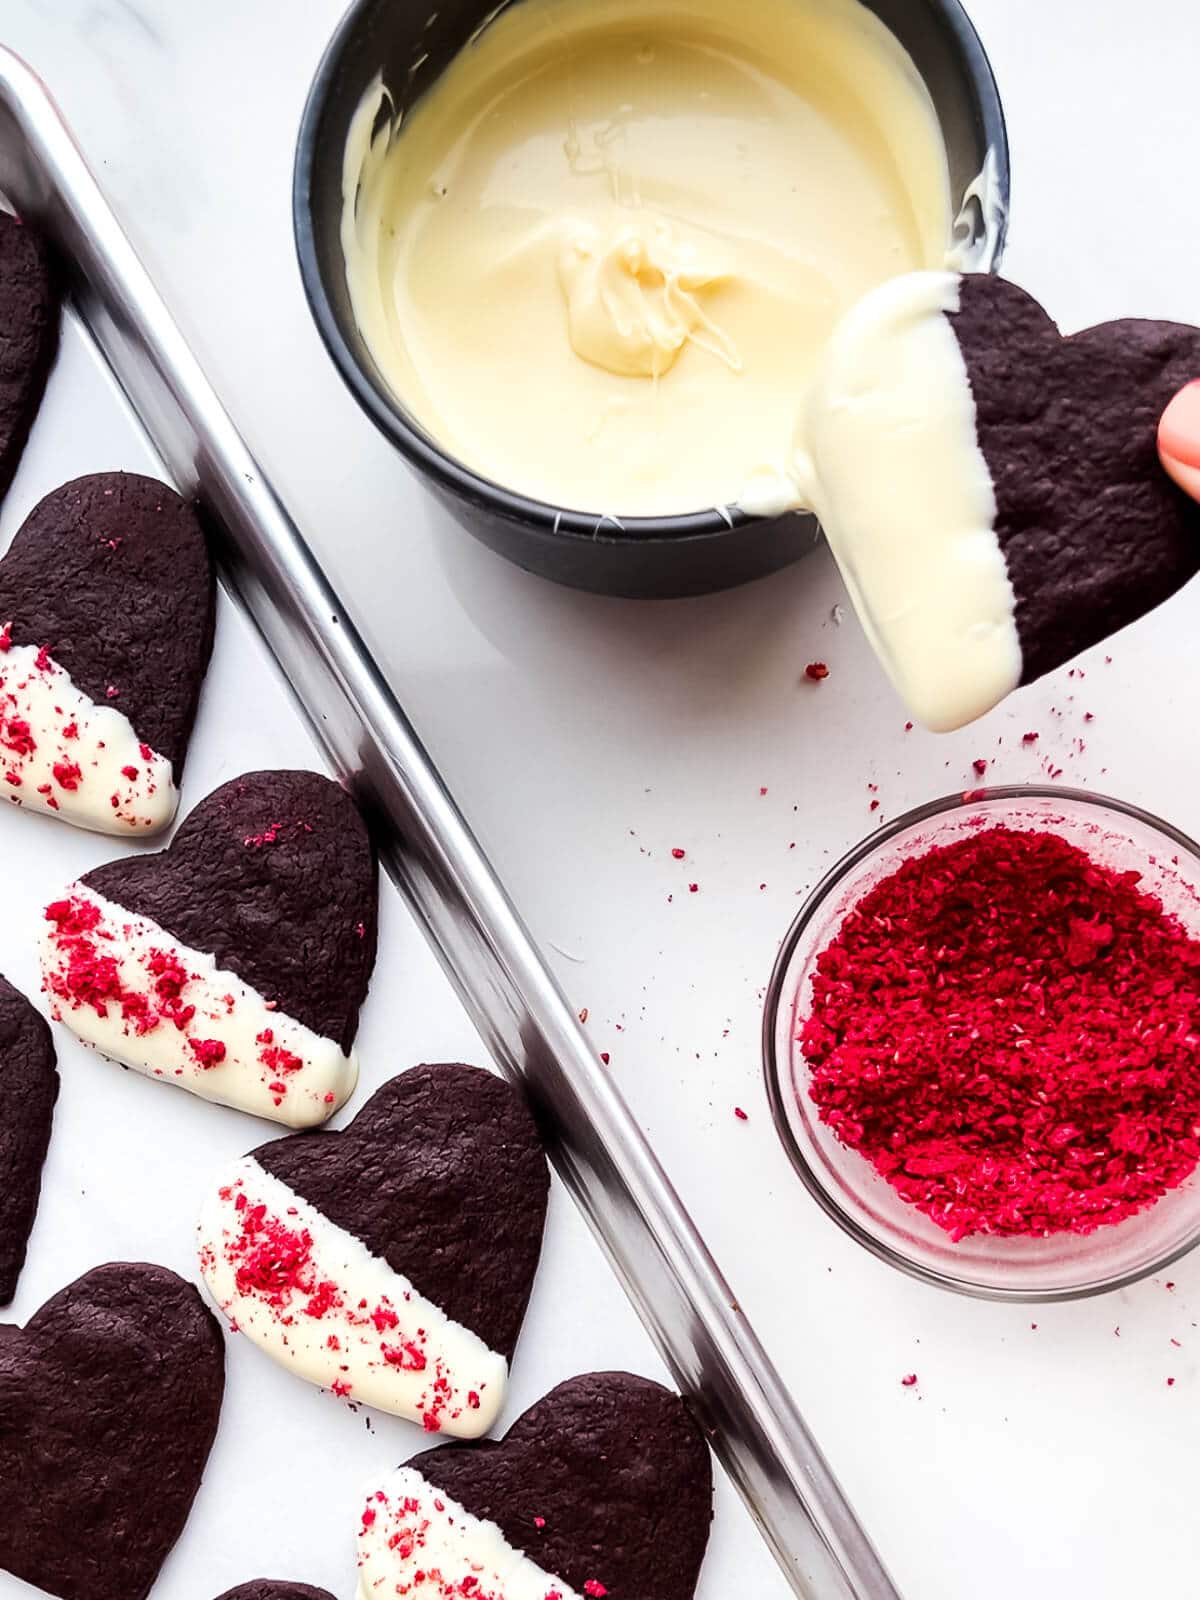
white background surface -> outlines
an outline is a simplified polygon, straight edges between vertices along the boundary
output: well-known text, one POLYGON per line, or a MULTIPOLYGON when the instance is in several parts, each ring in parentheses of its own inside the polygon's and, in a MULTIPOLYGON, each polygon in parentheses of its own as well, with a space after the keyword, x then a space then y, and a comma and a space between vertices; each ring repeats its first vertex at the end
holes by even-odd
MULTIPOLYGON (((345 394, 308 320, 292 252, 289 214, 292 143, 307 84, 340 8, 335 0, 0 0, 0 34, 48 78, 118 211, 233 414, 391 670, 403 701, 573 997, 589 1009, 590 1027, 910 1600, 1108 1599, 1197 1593, 1200 1531, 1194 1500, 1200 1447, 1200 1259, 1127 1292, 1081 1305, 1030 1310, 959 1301, 905 1281, 846 1241, 803 1196, 774 1140, 759 1085, 758 1006, 776 945, 807 886, 877 820, 868 810, 877 783, 882 817, 971 782, 975 756, 998 782, 1062 776, 1155 808, 1185 829, 1200 830, 1194 659, 1200 596, 1196 586, 1083 664, 1083 680, 1057 676, 953 739, 910 733, 851 618, 831 620, 841 587, 825 555, 738 593, 669 605, 613 602, 556 590, 503 565, 449 524, 345 394), (820 657, 833 669, 820 687, 803 680, 804 663, 820 657)), ((971 8, 996 68, 1012 126, 1014 190, 1009 270, 1071 327, 1121 313, 1200 318, 1195 79, 1200 23, 1189 0, 976 0, 971 8)), ((250 1571, 254 1527, 263 1528, 260 1568, 325 1582, 349 1600, 338 1549, 361 1417, 315 1474, 278 1474, 329 1402, 256 1362, 232 1368, 227 1416, 269 1394, 275 1437, 241 1440, 236 1486, 211 1484, 160 1592, 164 1600, 203 1600, 250 1571)), ((570 1332, 575 1364, 646 1363, 639 1338, 560 1204, 534 1314, 570 1332)), ((395 1065, 471 1046, 452 1012, 425 999, 434 970, 400 916, 392 917, 389 976, 400 1010, 367 1012, 364 1048, 395 1065)), ((44 1238, 70 1233, 70 1268, 140 1245, 142 1218, 79 1211, 59 1138, 18 1315, 55 1285, 40 1263, 44 1238)), ((210 688, 200 743, 229 768, 292 754, 287 730, 244 700, 237 728, 218 679, 210 688)), ((784 1595, 732 1513, 724 1515, 704 1594, 784 1595)), ((178 1136, 228 1151, 239 1130, 209 1133, 203 1109, 175 1096, 178 1136)), ((521 1403, 563 1374, 517 1364, 521 1403)), ((98 858, 87 840, 58 846, 63 875, 98 858)), ((172 1099, 158 1086, 119 1082, 127 1106, 150 1100, 172 1099)), ((389 1460, 408 1446, 402 1425, 380 1421, 389 1460)), ((228 1419, 213 1474, 235 1469, 228 1419)), ((135 1112, 116 1160, 139 1150, 135 1112)), ((171 1206, 191 1217, 182 1174, 171 1206)), ((67 1083, 60 1136, 74 1115, 67 1083)))

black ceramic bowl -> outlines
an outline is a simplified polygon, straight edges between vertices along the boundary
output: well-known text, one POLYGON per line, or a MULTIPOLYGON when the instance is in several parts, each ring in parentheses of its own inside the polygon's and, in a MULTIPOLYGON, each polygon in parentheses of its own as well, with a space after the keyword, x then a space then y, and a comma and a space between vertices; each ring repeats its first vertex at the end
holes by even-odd
MULTIPOLYGON (((758 519, 734 510, 728 519, 714 510, 676 517, 623 519, 619 526, 526 497, 480 476, 443 450, 405 411, 388 388, 358 332, 349 300, 340 238, 343 152, 350 123, 368 86, 379 72, 401 109, 420 96, 496 7, 496 0, 438 0, 434 19, 429 6, 410 0, 354 0, 320 64, 302 119, 294 177, 294 223, 303 282, 318 328, 344 379, 366 412, 423 476, 431 489, 474 536, 521 567, 562 584, 617 596, 665 598, 711 592, 781 569, 812 548, 818 536, 816 521, 804 514, 758 519)), ((964 223, 978 246, 974 264, 994 269, 1003 246, 1009 189, 1008 143, 1000 99, 986 55, 958 0, 866 0, 907 49, 930 90, 946 141, 954 198, 965 197, 986 165, 989 173, 988 195, 964 206, 964 223)))

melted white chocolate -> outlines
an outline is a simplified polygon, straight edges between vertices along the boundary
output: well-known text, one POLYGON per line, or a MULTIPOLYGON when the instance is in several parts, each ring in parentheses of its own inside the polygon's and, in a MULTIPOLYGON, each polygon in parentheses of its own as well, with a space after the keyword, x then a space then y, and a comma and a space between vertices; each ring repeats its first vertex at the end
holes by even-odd
POLYGON ((864 293, 892 275, 943 264, 953 224, 946 155, 933 105, 911 59, 874 14, 856 0, 521 0, 470 43, 398 128, 381 81, 365 96, 345 151, 342 237, 354 314, 381 374, 410 414, 448 451, 489 479, 562 507, 615 516, 674 514, 738 502, 749 483, 786 460, 806 384, 835 322, 864 293))

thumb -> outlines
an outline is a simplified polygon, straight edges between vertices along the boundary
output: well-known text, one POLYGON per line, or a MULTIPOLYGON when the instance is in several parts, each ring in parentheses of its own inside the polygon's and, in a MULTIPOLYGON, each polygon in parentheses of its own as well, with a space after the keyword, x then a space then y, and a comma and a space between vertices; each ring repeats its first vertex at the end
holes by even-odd
POLYGON ((1158 449, 1162 466, 1175 483, 1195 500, 1200 501, 1200 379, 1189 384, 1176 394, 1162 415, 1158 433, 1158 449))

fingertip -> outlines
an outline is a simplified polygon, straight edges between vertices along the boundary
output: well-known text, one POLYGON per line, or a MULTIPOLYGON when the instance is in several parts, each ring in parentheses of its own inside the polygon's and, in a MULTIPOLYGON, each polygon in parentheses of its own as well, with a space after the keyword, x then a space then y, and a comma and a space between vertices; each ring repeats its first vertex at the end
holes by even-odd
POLYGON ((1195 499, 1200 500, 1200 380, 1195 380, 1176 394, 1161 416, 1158 433, 1158 451, 1164 469, 1177 485, 1195 499))

